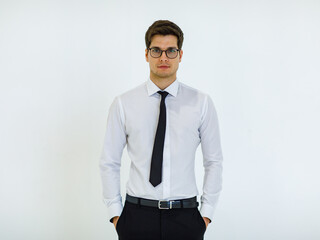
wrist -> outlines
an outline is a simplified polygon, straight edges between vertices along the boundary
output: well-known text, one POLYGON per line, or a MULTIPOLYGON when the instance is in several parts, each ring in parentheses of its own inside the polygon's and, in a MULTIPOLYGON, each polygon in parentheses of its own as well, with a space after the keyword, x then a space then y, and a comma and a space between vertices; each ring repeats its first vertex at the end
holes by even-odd
POLYGON ((209 222, 207 223, 211 223, 211 220, 207 217, 203 217, 209 222))

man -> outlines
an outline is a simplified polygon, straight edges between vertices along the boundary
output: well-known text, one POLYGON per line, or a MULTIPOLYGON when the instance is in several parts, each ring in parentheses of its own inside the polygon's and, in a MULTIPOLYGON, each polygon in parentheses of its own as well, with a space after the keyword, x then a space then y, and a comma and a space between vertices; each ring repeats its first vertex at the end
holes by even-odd
POLYGON ((104 201, 108 209, 110 220, 114 224, 120 240, 202 240, 207 226, 211 222, 221 189, 222 179, 222 156, 217 116, 213 102, 208 95, 177 81, 176 74, 183 55, 182 45, 183 41, 183 33, 177 25, 167 20, 160 20, 153 23, 147 31, 145 37, 146 45, 145 56, 150 68, 150 76, 148 80, 139 86, 116 97, 110 107, 103 149, 100 162, 104 201), (198 193, 194 170, 195 153, 200 142, 203 155, 203 165, 205 169, 203 192, 201 199, 201 211, 197 209, 198 203, 196 197, 198 193), (131 161, 131 165, 129 179, 126 186, 126 200, 123 208, 120 190, 120 175, 121 157, 125 144, 131 161))

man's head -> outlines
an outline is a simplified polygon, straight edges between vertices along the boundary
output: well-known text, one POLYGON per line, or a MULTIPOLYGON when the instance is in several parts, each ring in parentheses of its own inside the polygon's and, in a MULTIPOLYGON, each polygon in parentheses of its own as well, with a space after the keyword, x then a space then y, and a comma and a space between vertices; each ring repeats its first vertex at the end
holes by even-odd
POLYGON ((145 35, 146 50, 145 51, 146 61, 149 62, 150 70, 150 78, 157 79, 175 80, 177 71, 184 51, 181 50, 183 41, 183 33, 181 29, 175 24, 167 20, 160 20, 155 22, 150 26, 145 35))
POLYGON ((153 35, 164 35, 162 36, 169 35, 173 35, 177 37, 177 45, 178 49, 181 49, 183 44, 184 36, 182 30, 174 23, 170 21, 166 20, 159 20, 155 22, 154 22, 148 29, 145 35, 145 38, 146 48, 149 48, 152 40, 153 35))

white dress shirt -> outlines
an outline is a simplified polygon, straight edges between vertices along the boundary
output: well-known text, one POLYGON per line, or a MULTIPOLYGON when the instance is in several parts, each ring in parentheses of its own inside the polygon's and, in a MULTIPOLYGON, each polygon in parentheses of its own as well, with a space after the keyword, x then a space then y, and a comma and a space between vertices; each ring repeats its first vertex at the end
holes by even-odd
POLYGON ((121 159, 124 147, 127 143, 127 149, 131 162, 129 177, 126 187, 126 193, 133 196, 149 199, 162 200, 171 200, 189 198, 198 195, 195 177, 195 155, 197 147, 201 143, 204 171, 203 193, 200 199, 201 204, 200 211, 201 215, 212 220, 222 186, 222 156, 217 115, 213 102, 209 95, 176 80, 164 90, 169 93, 165 100, 166 108, 166 127, 163 157, 162 182, 155 188, 149 181, 151 159, 159 115, 161 96, 156 92, 160 90, 149 78, 146 82, 116 97, 110 107, 108 116, 103 148, 100 160, 100 168, 103 190, 103 200, 107 207, 110 219, 121 214, 123 207, 120 191, 120 175, 121 159))

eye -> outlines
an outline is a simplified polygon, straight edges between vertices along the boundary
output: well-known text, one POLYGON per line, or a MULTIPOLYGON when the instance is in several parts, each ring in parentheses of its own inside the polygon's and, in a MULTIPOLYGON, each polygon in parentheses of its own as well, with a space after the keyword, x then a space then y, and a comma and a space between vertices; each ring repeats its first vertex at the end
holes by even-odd
POLYGON ((170 48, 169 47, 168 52, 174 53, 178 50, 174 48, 170 48))
POLYGON ((156 48, 152 48, 151 51, 155 53, 159 53, 160 51, 160 49, 156 48))

